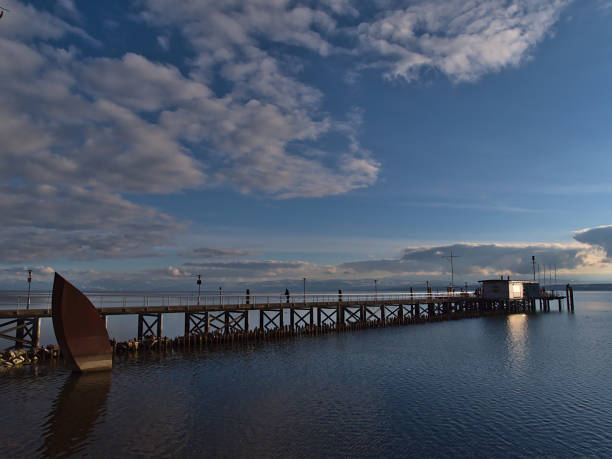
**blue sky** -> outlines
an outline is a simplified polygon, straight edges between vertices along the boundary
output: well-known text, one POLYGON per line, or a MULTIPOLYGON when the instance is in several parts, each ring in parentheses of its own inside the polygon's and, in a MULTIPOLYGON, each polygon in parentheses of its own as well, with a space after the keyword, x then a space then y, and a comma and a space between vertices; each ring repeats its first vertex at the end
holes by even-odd
POLYGON ((406 1, 382 0, 365 3, 348 0, 188 2, 149 0, 129 2, 26 2, 2 0, 9 12, 0 21, 1 88, 0 97, 1 172, 0 288, 21 287, 26 267, 33 267, 39 288, 47 288, 55 269, 87 288, 189 288, 194 273, 202 273, 207 283, 234 286, 283 284, 304 277, 323 282, 361 285, 374 277, 389 286, 448 280, 447 253, 458 253, 457 278, 462 282, 503 274, 527 278, 533 253, 543 265, 557 266, 561 280, 608 281, 612 231, 609 223, 612 98, 612 3, 606 1, 534 0, 406 1))

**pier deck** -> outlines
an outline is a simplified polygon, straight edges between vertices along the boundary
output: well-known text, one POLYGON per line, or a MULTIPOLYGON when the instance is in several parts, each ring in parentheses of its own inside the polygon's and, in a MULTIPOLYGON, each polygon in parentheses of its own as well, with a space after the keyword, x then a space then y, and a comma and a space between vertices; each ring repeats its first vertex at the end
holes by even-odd
MULTIPOLYGON (((457 292, 444 294, 422 293, 359 295, 350 294, 281 296, 257 295, 110 295, 92 294, 88 296, 103 318, 119 315, 138 315, 138 341, 163 339, 163 318, 165 314, 184 314, 185 324, 183 339, 191 341, 194 336, 205 342, 210 337, 229 339, 247 339, 279 334, 291 336, 296 333, 317 333, 323 330, 349 330, 361 328, 411 324, 498 314, 523 313, 535 313, 538 300, 540 311, 549 312, 551 301, 557 301, 560 312, 567 297, 567 312, 573 312, 573 296, 566 291, 566 297, 549 291, 537 297, 514 299, 486 299, 472 293, 457 292), (250 311, 258 311, 258 323, 250 324, 250 311), (285 323, 287 312, 289 316, 289 324, 285 323)), ((15 342, 17 346, 39 347, 40 318, 51 317, 51 295, 39 295, 29 297, 0 297, 0 337, 15 342), (18 308, 7 309, 12 304, 18 308)))

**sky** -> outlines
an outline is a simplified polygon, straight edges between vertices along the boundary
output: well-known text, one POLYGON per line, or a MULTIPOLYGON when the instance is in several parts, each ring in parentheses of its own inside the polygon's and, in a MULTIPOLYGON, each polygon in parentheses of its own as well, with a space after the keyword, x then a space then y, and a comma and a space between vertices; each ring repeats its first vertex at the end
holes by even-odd
POLYGON ((0 0, 6 12, 0 23, 0 289, 24 289, 28 268, 34 271, 34 288, 49 290, 55 270, 85 289, 122 290, 149 289, 190 290, 201 273, 205 288, 282 288, 307 278, 312 288, 370 288, 376 278, 380 287, 422 286, 426 280, 445 286, 450 281, 449 253, 454 252, 456 284, 502 275, 530 279, 534 255, 542 271, 556 268, 559 282, 608 282, 612 273, 611 173, 612 169, 612 1, 542 0, 370 0, 266 0, 191 1, 149 0, 91 2, 67 0, 33 2, 0 0))

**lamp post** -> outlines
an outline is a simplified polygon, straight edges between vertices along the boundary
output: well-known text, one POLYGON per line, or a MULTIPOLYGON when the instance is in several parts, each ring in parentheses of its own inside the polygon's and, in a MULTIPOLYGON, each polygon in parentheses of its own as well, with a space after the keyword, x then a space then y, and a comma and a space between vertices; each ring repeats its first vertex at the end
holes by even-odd
POLYGON ((27 305, 26 307, 28 311, 29 310, 30 304, 31 283, 32 279, 32 271, 30 268, 28 271, 28 276, 27 280, 28 284, 27 305))
POLYGON ((198 290, 197 303, 198 307, 200 304, 200 299, 201 285, 202 283, 201 278, 201 274, 198 274, 197 277, 197 286, 198 290))
POLYGON ((306 300, 306 279, 304 276, 303 281, 303 301, 305 304, 306 300))
POLYGON ((375 299, 377 299, 377 281, 375 278, 374 282, 375 292, 375 299))

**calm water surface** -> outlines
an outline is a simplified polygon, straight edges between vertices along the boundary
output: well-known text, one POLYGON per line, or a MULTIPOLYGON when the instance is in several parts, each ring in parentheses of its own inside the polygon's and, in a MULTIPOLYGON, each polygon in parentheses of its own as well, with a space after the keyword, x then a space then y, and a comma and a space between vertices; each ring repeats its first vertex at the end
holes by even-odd
POLYGON ((13 457, 88 455, 94 457, 140 456, 268 456, 283 457, 342 456, 480 456, 612 457, 612 293, 576 292, 577 313, 557 313, 474 319, 424 325, 371 330, 253 346, 245 349, 135 357, 117 360, 112 373, 74 377, 63 366, 27 368, 0 373, 1 431, 2 456, 13 457))

